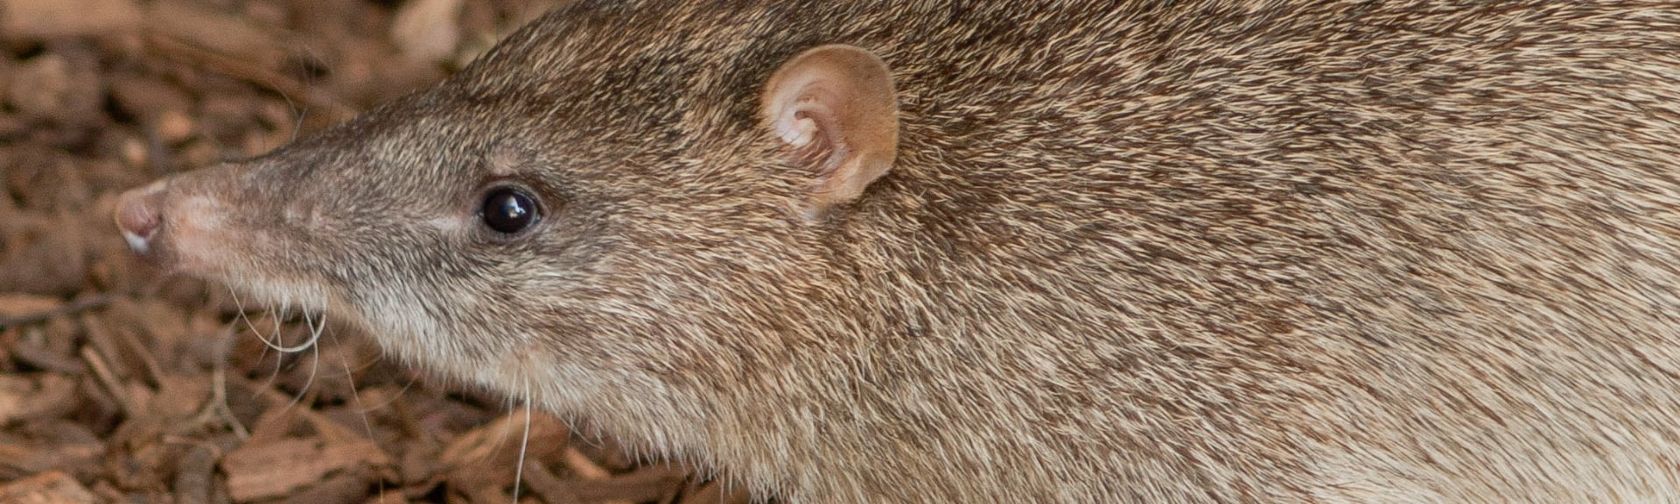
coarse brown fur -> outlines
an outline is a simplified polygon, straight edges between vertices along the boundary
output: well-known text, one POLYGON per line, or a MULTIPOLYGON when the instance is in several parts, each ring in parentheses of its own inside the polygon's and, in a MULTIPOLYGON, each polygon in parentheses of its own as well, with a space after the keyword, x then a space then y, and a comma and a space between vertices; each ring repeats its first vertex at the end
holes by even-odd
POLYGON ((868 2, 583 2, 537 20, 449 81, 262 158, 185 175, 147 191, 165 220, 152 252, 187 272, 225 281, 272 302, 291 301, 363 327, 394 354, 570 416, 584 415, 642 450, 721 470, 758 494, 795 502, 1242 501, 1322 502, 1673 501, 1680 495, 1680 6, 1670 2, 868 2), (788 158, 758 116, 762 86, 779 65, 805 49, 833 42, 872 50, 891 70, 899 107, 898 160, 857 199, 814 222, 793 211, 817 176, 788 158), (509 239, 488 234, 472 216, 488 182, 513 179, 539 195, 544 214, 536 232, 509 239))

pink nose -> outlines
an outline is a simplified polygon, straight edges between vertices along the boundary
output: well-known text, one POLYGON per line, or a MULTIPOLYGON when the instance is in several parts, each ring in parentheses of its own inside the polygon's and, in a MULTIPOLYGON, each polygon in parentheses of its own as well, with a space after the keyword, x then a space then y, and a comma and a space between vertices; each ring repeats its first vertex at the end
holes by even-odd
POLYGON ((137 253, 144 254, 149 251, 151 240, 163 223, 159 207, 163 185, 155 183, 148 186, 128 191, 120 196, 115 211, 115 222, 131 249, 137 253))

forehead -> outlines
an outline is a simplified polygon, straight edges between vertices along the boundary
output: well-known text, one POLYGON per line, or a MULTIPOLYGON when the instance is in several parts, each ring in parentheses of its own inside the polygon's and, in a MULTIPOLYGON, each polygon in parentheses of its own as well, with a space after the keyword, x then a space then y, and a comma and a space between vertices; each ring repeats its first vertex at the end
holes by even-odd
POLYGON ((728 60, 753 38, 746 35, 750 28, 721 20, 729 11, 721 5, 707 7, 698 2, 657 2, 647 5, 590 6, 586 1, 579 7, 554 11, 509 36, 451 81, 461 94, 481 102, 525 105, 524 115, 562 122, 565 130, 583 136, 592 131, 650 131, 681 124, 685 112, 720 102, 715 99, 701 99, 701 91, 718 88, 719 77, 735 69, 728 60))
POLYGON ((615 180, 614 186, 655 184, 667 191, 693 173, 679 173, 673 160, 723 156, 751 137, 746 132, 756 124, 757 79, 772 69, 746 67, 732 62, 760 62, 774 59, 746 56, 736 42, 754 37, 712 31, 748 30, 737 23, 684 18, 692 15, 673 3, 653 8, 559 10, 512 34, 494 49, 440 85, 369 112, 322 143, 342 145, 356 157, 353 171, 391 185, 387 192, 435 197, 440 187, 460 188, 517 170, 520 163, 541 165, 545 176, 571 184, 630 175, 645 175, 634 180, 615 180))

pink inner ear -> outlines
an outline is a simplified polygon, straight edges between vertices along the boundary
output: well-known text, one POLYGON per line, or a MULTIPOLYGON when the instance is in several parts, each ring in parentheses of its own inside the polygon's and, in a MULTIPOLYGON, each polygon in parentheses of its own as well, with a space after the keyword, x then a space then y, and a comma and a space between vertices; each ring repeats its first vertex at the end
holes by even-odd
POLYGON ((890 75, 882 62, 871 53, 852 46, 822 46, 797 56, 783 66, 767 83, 761 109, 769 131, 786 144, 789 156, 795 163, 814 163, 816 172, 811 197, 805 202, 811 211, 856 199, 867 185, 890 169, 897 143, 897 108, 890 75))
POLYGON ((824 78, 829 77, 820 72, 804 76, 801 82, 792 82, 799 87, 785 91, 789 96, 781 97, 782 112, 775 122, 774 128, 780 138, 795 147, 805 147, 813 141, 821 139, 816 135, 828 135, 831 142, 838 128, 835 106, 843 106, 843 95, 834 91, 824 78))
POLYGON ((848 146, 832 108, 822 100, 826 93, 814 85, 812 90, 785 111, 774 125, 776 135, 790 146, 792 157, 800 162, 822 162, 813 175, 824 176, 832 174, 848 151, 848 146))
POLYGON ((790 108, 788 112, 776 121, 776 133, 784 141, 795 147, 804 147, 812 141, 817 133, 818 127, 807 105, 802 107, 790 108))

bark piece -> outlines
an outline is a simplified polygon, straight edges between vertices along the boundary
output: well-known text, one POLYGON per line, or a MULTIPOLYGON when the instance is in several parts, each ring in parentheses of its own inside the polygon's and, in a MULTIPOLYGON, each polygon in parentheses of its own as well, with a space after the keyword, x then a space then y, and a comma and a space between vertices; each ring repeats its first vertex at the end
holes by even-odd
POLYGON ((141 15, 139 7, 134 0, 2 0, 0 4, 0 33, 8 40, 32 41, 73 36, 108 34, 130 29, 137 25, 141 15))
POLYGON ((73 478, 63 472, 49 471, 0 486, 0 502, 19 504, 92 504, 97 502, 93 494, 73 478))
POLYGON ((282 496, 320 481, 329 474, 339 470, 388 465, 390 460, 377 445, 367 441, 329 444, 313 439, 289 438, 262 445, 242 447, 228 454, 221 462, 222 469, 228 475, 227 482, 230 495, 235 501, 244 502, 282 496))
POLYGON ((0 426, 15 421, 52 416, 65 412, 71 406, 75 391, 75 384, 73 380, 54 374, 42 374, 32 377, 0 374, 0 426))

